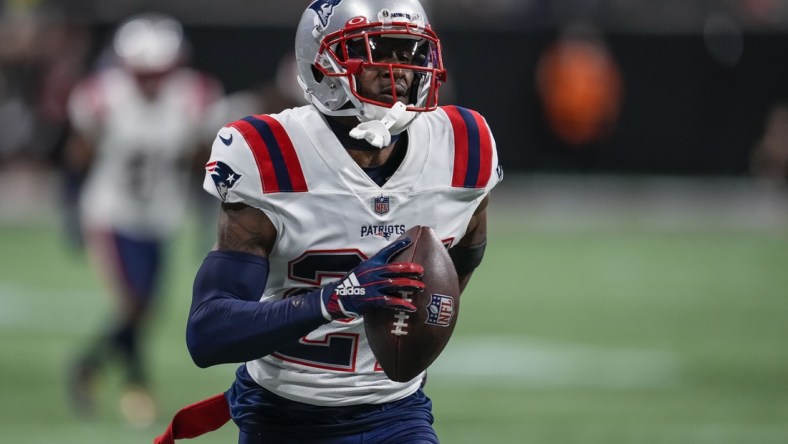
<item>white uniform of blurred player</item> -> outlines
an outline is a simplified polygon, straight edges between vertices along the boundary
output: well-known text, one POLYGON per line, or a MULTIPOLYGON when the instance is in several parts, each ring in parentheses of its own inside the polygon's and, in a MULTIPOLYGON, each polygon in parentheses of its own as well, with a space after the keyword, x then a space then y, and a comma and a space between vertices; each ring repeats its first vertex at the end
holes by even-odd
POLYGON ((113 47, 118 63, 94 74, 80 83, 73 91, 69 101, 69 115, 74 134, 69 145, 69 157, 72 167, 84 167, 88 174, 79 203, 83 229, 92 258, 119 298, 119 312, 108 331, 80 357, 71 382, 72 395, 79 408, 90 409, 92 402, 91 387, 95 374, 108 358, 120 355, 127 370, 126 381, 131 391, 122 399, 122 409, 132 423, 143 425, 153 421, 152 400, 148 394, 149 382, 140 348, 142 326, 160 281, 165 243, 181 225, 189 194, 188 189, 191 166, 196 164, 200 146, 210 140, 205 132, 206 110, 221 97, 221 87, 215 79, 182 65, 184 44, 181 25, 172 18, 149 14, 128 19, 116 32, 113 47))

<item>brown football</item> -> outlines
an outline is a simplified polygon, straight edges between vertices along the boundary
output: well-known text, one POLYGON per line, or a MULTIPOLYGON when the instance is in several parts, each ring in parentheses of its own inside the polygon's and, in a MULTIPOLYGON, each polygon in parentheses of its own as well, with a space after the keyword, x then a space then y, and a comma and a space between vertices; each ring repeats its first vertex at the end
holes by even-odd
POLYGON ((400 238, 408 237, 412 240, 412 244, 392 258, 391 262, 414 262, 422 265, 424 269, 423 281, 426 286, 422 292, 403 296, 410 297, 417 308, 416 312, 411 313, 386 309, 377 309, 364 315, 365 329, 372 351, 388 378, 394 381, 403 382, 409 381, 416 377, 436 359, 447 344, 453 332, 459 313, 460 294, 457 273, 446 248, 431 228, 424 226, 415 226, 404 233, 400 238))

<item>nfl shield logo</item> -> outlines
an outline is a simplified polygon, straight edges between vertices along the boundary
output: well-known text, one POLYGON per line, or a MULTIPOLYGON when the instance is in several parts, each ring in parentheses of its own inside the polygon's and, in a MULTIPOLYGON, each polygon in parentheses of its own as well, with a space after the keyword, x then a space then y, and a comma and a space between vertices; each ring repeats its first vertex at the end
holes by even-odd
POLYGON ((427 307, 428 316, 425 322, 426 324, 443 327, 449 326, 454 315, 454 300, 451 296, 438 294, 433 294, 430 303, 427 307))
POLYGON ((374 197, 374 204, 373 206, 375 213, 383 215, 389 212, 390 206, 389 207, 390 198, 384 196, 374 197))

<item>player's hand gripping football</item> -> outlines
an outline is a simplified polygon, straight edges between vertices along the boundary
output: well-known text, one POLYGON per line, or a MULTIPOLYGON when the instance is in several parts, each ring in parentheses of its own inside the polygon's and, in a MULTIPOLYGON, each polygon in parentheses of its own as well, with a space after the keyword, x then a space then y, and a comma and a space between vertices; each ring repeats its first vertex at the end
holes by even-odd
POLYGON ((412 303, 401 297, 401 292, 411 293, 421 291, 425 284, 420 280, 424 272, 422 265, 410 262, 397 262, 389 263, 393 256, 409 246, 413 242, 407 238, 396 241, 385 247, 372 257, 364 261, 353 269, 341 280, 324 286, 321 290, 322 302, 331 319, 354 318, 359 317, 374 308, 384 308, 412 312, 417 309, 412 303))

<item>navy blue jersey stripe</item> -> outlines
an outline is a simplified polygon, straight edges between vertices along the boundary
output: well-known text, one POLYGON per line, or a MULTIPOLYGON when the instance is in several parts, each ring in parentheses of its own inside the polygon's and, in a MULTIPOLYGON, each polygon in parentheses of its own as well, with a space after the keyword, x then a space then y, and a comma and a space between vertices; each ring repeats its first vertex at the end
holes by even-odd
POLYGON ((479 128, 473 115, 468 109, 460 107, 456 107, 464 121, 467 129, 468 137, 468 158, 466 174, 464 185, 467 188, 473 188, 477 186, 478 177, 481 163, 480 159, 481 153, 479 128))
POLYGON ((274 135, 272 130, 266 122, 252 116, 241 119, 253 126, 263 140, 267 148, 278 185, 278 189, 284 191, 293 189, 286 163, 280 146, 274 135))

